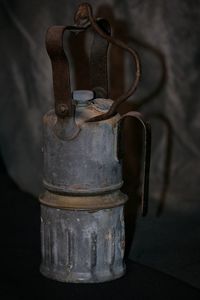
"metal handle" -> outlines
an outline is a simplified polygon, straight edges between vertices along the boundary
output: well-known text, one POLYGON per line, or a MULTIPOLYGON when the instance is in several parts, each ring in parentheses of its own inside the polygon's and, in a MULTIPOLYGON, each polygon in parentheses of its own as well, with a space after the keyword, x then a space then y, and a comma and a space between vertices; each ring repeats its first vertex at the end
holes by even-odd
POLYGON ((137 52, 126 45, 123 42, 108 35, 99 27, 96 21, 93 16, 92 9, 92 8, 88 3, 84 3, 79 6, 75 15, 74 19, 76 24, 80 26, 81 25, 87 24, 89 22, 94 30, 104 39, 108 41, 110 43, 121 48, 130 53, 134 61, 136 68, 136 75, 135 79, 133 83, 127 92, 118 97, 110 108, 108 112, 104 114, 94 117, 88 120, 87 122, 91 122, 105 120, 115 115, 119 106, 120 105, 129 97, 134 93, 138 85, 140 77, 140 61, 137 52))
POLYGON ((73 116, 74 110, 71 93, 70 80, 69 65, 68 60, 63 47, 63 36, 66 29, 72 32, 78 33, 85 30, 91 26, 97 34, 94 40, 91 58, 91 81, 93 89, 97 92, 97 97, 99 92, 99 88, 103 90, 105 97, 107 96, 107 58, 108 42, 121 48, 130 53, 136 66, 136 76, 134 81, 128 91, 116 99, 107 113, 95 117, 88 120, 89 122, 105 120, 115 115, 119 106, 123 102, 134 93, 138 85, 140 77, 140 63, 138 55, 136 51, 128 47, 122 42, 110 36, 111 32, 109 23, 103 19, 94 19, 91 6, 86 3, 79 5, 79 6, 75 14, 75 25, 71 26, 53 26, 48 29, 46 37, 46 47, 52 64, 53 82, 55 101, 55 111, 58 117, 63 118, 67 116, 73 116), (99 38, 103 38, 103 40, 99 38))
POLYGON ((151 145, 151 128, 149 123, 145 122, 141 113, 133 111, 131 111, 121 117, 119 121, 121 122, 123 120, 128 117, 132 117, 135 118, 142 124, 144 132, 144 163, 143 170, 142 189, 141 199, 142 201, 142 215, 144 216, 147 214, 148 208, 149 185, 149 177, 150 165, 151 145))
POLYGON ((53 77, 53 83, 55 102, 55 112, 59 118, 63 118, 67 116, 73 116, 72 101, 71 90, 70 86, 70 82, 69 65, 67 57, 65 54, 63 46, 63 37, 64 33, 67 28, 64 26, 53 26, 48 29, 46 36, 46 48, 48 53, 51 60, 53 77))
MULTIPOLYGON (((77 34, 89 28, 92 24, 87 24, 84 26, 54 26, 50 27, 47 31, 46 38, 46 48, 51 61, 52 67, 53 79, 53 83, 55 102, 55 111, 56 115, 60 118, 70 117, 73 116, 74 109, 72 99, 70 83, 70 76, 68 59, 65 53, 63 45, 63 36, 66 29, 77 34)), ((108 90, 107 81, 107 59, 108 41, 106 40, 102 41, 96 33, 93 41, 93 45, 91 53, 90 62, 90 66, 91 72, 90 77, 92 88, 96 93, 96 97, 107 97, 108 90)), ((110 25, 108 21, 104 19, 97 19, 97 23, 99 27, 104 32, 108 35, 111 33, 110 25)))

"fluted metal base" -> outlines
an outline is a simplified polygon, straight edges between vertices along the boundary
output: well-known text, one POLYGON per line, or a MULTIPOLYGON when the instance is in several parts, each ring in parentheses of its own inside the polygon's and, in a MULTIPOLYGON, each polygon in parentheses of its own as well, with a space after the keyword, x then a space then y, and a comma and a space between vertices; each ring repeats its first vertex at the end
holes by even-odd
POLYGON ((111 208, 98 210, 99 211, 72 210, 60 209, 47 206, 42 204, 41 207, 41 234, 42 254, 41 273, 47 277, 63 282, 78 282, 87 283, 109 281, 121 277, 125 273, 124 254, 125 243, 124 222, 124 216, 123 205, 111 208))

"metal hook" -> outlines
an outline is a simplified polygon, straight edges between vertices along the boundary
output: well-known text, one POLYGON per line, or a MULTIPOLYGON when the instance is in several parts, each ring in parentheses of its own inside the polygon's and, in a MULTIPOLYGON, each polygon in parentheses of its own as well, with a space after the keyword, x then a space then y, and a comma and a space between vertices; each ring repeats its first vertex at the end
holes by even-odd
POLYGON ((91 122, 105 120, 115 115, 117 112, 118 107, 128 98, 134 93, 139 83, 141 72, 140 62, 139 57, 136 51, 133 49, 124 44, 123 42, 108 35, 104 32, 102 30, 98 25, 95 19, 94 19, 91 5, 87 3, 82 3, 78 8, 77 12, 75 13, 74 20, 77 25, 81 26, 90 22, 92 27, 102 38, 107 40, 110 43, 121 48, 126 51, 130 53, 134 61, 136 68, 136 76, 134 81, 129 90, 116 99, 114 103, 112 105, 107 113, 97 116, 88 120, 87 121, 87 122, 91 122))

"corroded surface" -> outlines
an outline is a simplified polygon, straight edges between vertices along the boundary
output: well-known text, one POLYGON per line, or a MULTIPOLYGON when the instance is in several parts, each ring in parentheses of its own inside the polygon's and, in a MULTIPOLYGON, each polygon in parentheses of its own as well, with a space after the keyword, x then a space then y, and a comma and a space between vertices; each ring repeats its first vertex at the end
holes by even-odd
POLYGON ((123 275, 125 271, 125 266, 123 261, 125 241, 124 232, 124 225, 123 206, 91 212, 75 210, 66 210, 51 208, 47 206, 41 205, 41 231, 42 257, 41 272, 46 276, 59 281, 68 282, 101 282, 115 279, 123 275))
POLYGON ((41 195, 39 199, 42 204, 52 207, 63 209, 71 209, 88 210, 101 209, 110 208, 122 205, 127 201, 127 196, 124 194, 119 190, 113 192, 105 194, 96 195, 88 196, 84 195, 80 196, 80 195, 75 196, 67 195, 63 195, 52 193, 48 191, 41 195))
MULTIPOLYGON (((121 164, 117 157, 118 137, 118 125, 119 115, 105 121, 92 123, 85 122, 86 120, 107 110, 110 106, 112 101, 108 99, 94 99, 92 103, 86 107, 76 107, 75 123, 80 127, 80 131, 75 138, 68 140, 61 139, 55 131, 55 127, 57 120, 54 110, 50 111, 45 115, 44 120, 44 187, 49 190, 63 193, 80 194, 92 194, 119 189, 122 185, 121 164)), ((68 128, 68 124, 63 124, 64 128, 68 128)))

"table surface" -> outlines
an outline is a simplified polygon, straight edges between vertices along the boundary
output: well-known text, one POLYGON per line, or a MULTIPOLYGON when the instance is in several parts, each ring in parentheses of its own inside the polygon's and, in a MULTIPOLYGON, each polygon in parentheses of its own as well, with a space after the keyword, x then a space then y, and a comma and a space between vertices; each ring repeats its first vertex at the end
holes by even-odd
POLYGON ((56 299, 96 299, 94 300, 103 299, 138 299, 157 299, 161 300, 166 299, 200 299, 200 291, 183 282, 163 273, 131 261, 127 261, 127 271, 125 276, 119 279, 110 282, 98 284, 72 284, 60 283, 46 278, 41 275, 39 271, 40 259, 40 210, 38 201, 28 194, 20 191, 8 176, 5 171, 0 169, 1 191, 1 208, 0 212, 1 228, 1 264, 0 299, 4 300, 9 299, 49 299, 47 300, 56 299))

